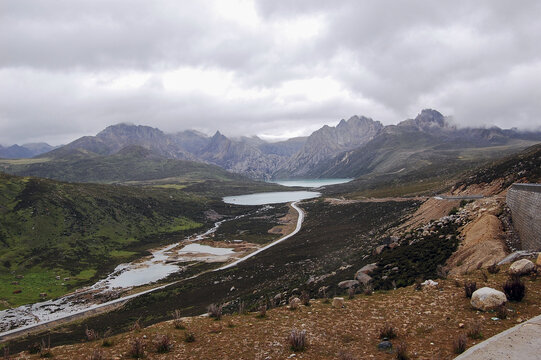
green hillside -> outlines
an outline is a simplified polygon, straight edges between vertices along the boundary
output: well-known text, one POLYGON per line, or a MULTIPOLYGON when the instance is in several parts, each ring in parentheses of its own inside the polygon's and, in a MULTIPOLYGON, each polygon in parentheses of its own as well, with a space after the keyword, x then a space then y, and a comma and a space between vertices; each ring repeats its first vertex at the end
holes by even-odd
MULTIPOLYGON (((148 248, 184 237, 205 225, 204 211, 210 206, 208 199, 169 188, 147 188, 112 185, 62 183, 45 179, 12 176, 0 173, 0 298, 8 302, 4 306, 36 301, 40 292, 46 292, 51 296, 66 292, 69 288, 80 285, 110 270, 119 263, 141 255, 148 248), (70 281, 56 281, 55 276, 70 277, 70 281), (18 294, 12 294, 17 290, 23 290, 18 294)), ((221 204, 212 207, 217 209, 221 204)))
POLYGON ((4 160, 0 162, 0 167, 6 172, 18 175, 52 178, 63 181, 78 182, 110 182, 139 181, 167 178, 176 178, 186 181, 206 179, 237 181, 246 180, 243 176, 228 172, 217 166, 183 160, 168 159, 155 154, 145 148, 137 146, 130 146, 113 155, 99 155, 79 150, 75 150, 58 153, 52 158, 31 159, 26 161, 16 160, 4 160))

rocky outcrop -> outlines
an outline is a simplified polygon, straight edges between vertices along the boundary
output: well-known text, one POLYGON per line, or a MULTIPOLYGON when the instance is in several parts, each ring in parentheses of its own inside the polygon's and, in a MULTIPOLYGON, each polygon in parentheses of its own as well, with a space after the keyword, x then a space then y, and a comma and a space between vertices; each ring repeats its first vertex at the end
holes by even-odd
POLYGON ((347 289, 358 286, 359 285, 359 281, 355 280, 346 280, 338 283, 338 287, 343 289, 347 289))
POLYGON ((520 276, 529 274, 535 270, 535 264, 531 261, 527 259, 520 259, 522 260, 515 261, 510 267, 508 271, 509 275, 516 275, 520 276))
POLYGON ((471 301, 471 305, 476 309, 486 311, 497 308, 507 302, 506 295, 502 292, 488 287, 484 287, 475 291, 472 295, 471 301))
POLYGON ((323 161, 332 158, 342 152, 356 148, 366 143, 375 137, 381 130, 383 126, 380 122, 364 117, 353 116, 347 121, 343 120, 335 127, 330 127, 326 125, 309 136, 302 149, 291 158, 275 175, 275 177, 302 177, 306 176, 319 164, 323 161))

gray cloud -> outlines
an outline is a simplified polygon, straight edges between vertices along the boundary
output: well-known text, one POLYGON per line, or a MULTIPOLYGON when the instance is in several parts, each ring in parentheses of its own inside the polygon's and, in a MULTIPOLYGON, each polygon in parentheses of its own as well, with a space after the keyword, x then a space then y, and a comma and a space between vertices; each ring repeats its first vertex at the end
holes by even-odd
POLYGON ((84 1, 21 1, 2 2, 0 11, 0 144, 44 140, 55 143, 66 142, 84 134, 92 134, 115 122, 131 122, 150 125, 172 132, 192 127, 212 134, 217 128, 229 135, 267 134, 276 136, 306 133, 324 124, 333 124, 354 114, 365 115, 389 124, 414 116, 425 106, 439 109, 463 125, 540 128, 541 45, 539 41, 541 4, 536 1, 439 1, 270 1, 155 1, 130 0, 84 1))

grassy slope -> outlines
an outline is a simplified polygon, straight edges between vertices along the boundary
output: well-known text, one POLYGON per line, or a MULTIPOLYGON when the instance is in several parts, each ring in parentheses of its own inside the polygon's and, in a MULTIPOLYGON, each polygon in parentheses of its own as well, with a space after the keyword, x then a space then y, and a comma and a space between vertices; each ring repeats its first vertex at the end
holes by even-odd
POLYGON ((240 181, 245 181, 246 177, 228 172, 217 166, 190 161, 169 159, 156 155, 144 148, 136 146, 132 146, 122 150, 118 153, 104 156, 77 150, 68 153, 64 152, 55 157, 49 158, 30 159, 26 161, 16 160, 3 160, 0 164, 5 172, 17 175, 32 176, 50 178, 63 181, 80 182, 121 182, 133 180, 138 181, 167 178, 175 178, 190 181, 205 179, 240 181))
POLYGON ((62 183, 44 179, 16 177, 0 173, 0 276, 1 280, 0 295, 11 304, 18 304, 37 300, 39 292, 47 292, 53 296, 66 291, 67 287, 79 285, 119 263, 142 253, 146 249, 159 243, 170 242, 172 238, 182 236, 202 226, 205 221, 203 213, 208 207, 208 199, 171 189, 153 189, 107 185, 62 183), (64 285, 55 279, 55 275, 72 278, 64 285), (16 289, 23 290, 21 294, 11 294, 16 289), (15 275, 25 275, 24 279, 15 279, 15 275), (11 281, 18 281, 20 285, 12 285, 11 281))

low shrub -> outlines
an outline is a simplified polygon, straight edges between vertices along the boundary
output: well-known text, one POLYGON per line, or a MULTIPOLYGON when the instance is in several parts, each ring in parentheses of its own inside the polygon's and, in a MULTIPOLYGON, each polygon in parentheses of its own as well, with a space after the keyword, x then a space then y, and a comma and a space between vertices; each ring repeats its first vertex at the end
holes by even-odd
POLYGON ((383 326, 379 329, 379 338, 382 339, 386 338, 388 339, 392 339, 397 337, 398 335, 394 327, 390 324, 386 322, 385 322, 383 326))
POLYGON ((502 286, 505 293, 509 301, 513 301, 520 302, 524 297, 526 292, 526 288, 524 284, 518 276, 512 276, 502 286))
POLYGON ((407 344, 405 342, 401 342, 396 345, 395 359, 398 360, 408 360, 410 359, 407 348, 407 344))
POLYGON ((238 307, 238 314, 241 315, 245 315, 247 311, 246 308, 244 301, 240 301, 238 307))
POLYGON ((145 355, 144 346, 144 342, 142 338, 137 337, 131 341, 129 350, 128 355, 133 358, 139 359, 144 357, 145 355))
POLYGON ((370 284, 366 284, 368 285, 365 285, 363 290, 363 294, 368 296, 372 295, 373 291, 373 286, 370 284))
POLYGON ((157 353, 166 353, 172 350, 173 344, 169 336, 167 335, 156 335, 156 336, 153 341, 154 347, 157 353))
POLYGON ((28 350, 29 354, 38 354, 40 351, 40 343, 36 342, 33 343, 28 346, 28 350))
POLYGON ((195 334, 192 332, 185 332, 184 335, 184 341, 187 343, 195 342, 195 334))
POLYGON ((495 263, 493 263, 493 264, 487 267, 487 271, 491 274, 496 274, 500 271, 500 267, 495 263))
POLYGON ((304 330, 300 331, 295 329, 293 329, 290 334, 288 338, 288 344, 289 344, 292 351, 298 352, 303 351, 305 350, 307 346, 307 342, 306 331, 304 330))
POLYGON ((104 332, 103 336, 102 345, 104 347, 109 347, 113 346, 114 342, 113 341, 110 337, 112 334, 112 330, 113 329, 109 328, 104 332))
POLYGON ((134 323, 131 328, 131 330, 137 332, 141 331, 142 327, 140 322, 140 318, 138 318, 134 323))
POLYGON ((300 296, 301 303, 305 306, 310 306, 310 294, 306 291, 302 291, 301 295, 300 296))
POLYGON ((465 334, 461 333, 453 340, 453 351, 455 354, 459 354, 463 353, 466 349, 467 343, 467 338, 465 334))
POLYGON ((98 332, 92 329, 88 329, 88 326, 85 330, 85 333, 88 341, 94 341, 98 339, 99 337, 98 332))
POLYGON ((465 295, 467 298, 471 298, 473 293, 477 290, 477 286, 476 282, 469 281, 465 281, 464 284, 464 289, 465 295))

